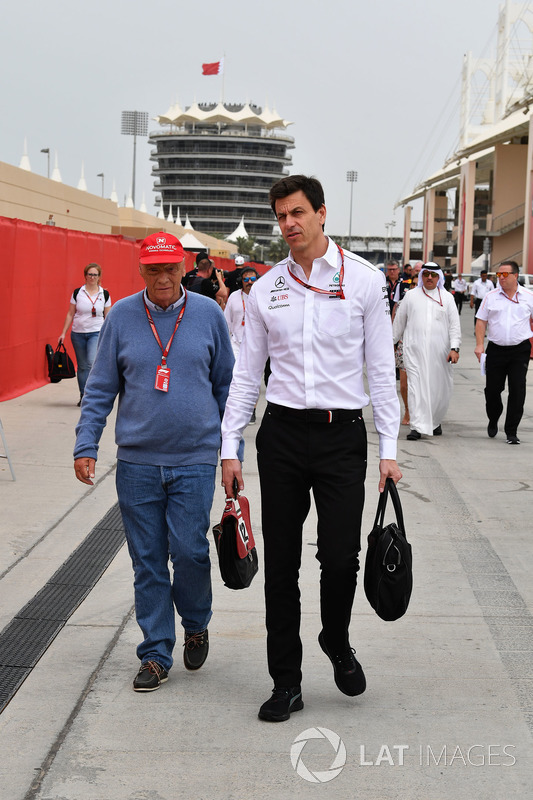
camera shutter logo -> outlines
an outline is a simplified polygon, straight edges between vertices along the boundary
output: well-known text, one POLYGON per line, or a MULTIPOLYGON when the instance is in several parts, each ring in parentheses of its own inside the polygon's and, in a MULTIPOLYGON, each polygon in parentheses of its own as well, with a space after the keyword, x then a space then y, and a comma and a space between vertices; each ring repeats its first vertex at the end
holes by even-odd
POLYGON ((306 730, 297 736, 291 746, 290 755, 292 765, 299 776, 309 782, 318 783, 322 783, 329 782, 340 774, 346 763, 346 748, 341 738, 334 732, 329 729, 321 727, 314 727, 306 730), (302 752, 309 739, 324 739, 330 744, 335 754, 334 758, 328 770, 314 771, 310 770, 304 763, 302 759, 302 752))

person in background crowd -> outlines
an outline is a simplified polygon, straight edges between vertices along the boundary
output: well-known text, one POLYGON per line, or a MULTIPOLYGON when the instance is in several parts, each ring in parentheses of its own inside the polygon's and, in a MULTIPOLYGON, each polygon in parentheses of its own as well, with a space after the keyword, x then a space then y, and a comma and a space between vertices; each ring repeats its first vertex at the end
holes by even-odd
POLYGON ((115 431, 118 453, 116 479, 118 499, 134 571, 135 613, 144 638, 136 650, 141 664, 132 686, 136 692, 152 692, 167 680, 173 661, 176 608, 184 630, 183 663, 188 670, 197 670, 204 664, 209 650, 208 626, 212 613, 211 571, 208 536, 220 439, 220 426, 234 362, 227 326, 220 308, 208 298, 187 291, 180 285, 185 271, 184 251, 177 237, 161 231, 146 238, 141 245, 139 270, 146 289, 119 301, 106 320, 76 430, 74 471, 78 480, 92 486, 100 437, 117 395, 119 399, 115 431))
MULTIPOLYGON (((403 357, 403 343, 400 339, 395 346, 395 361, 396 367, 399 372, 400 392, 404 406, 404 415, 401 421, 401 425, 409 425, 410 421, 408 402, 408 392, 407 371, 406 373, 403 357)), ((409 290, 415 289, 418 284, 418 275, 410 279, 409 290)), ((392 321, 394 322, 395 316, 402 301, 401 301, 393 308, 392 321)))
POLYGON ((470 308, 475 307, 474 324, 474 329, 476 326, 476 316, 480 306, 485 296, 495 288, 492 280, 488 279, 488 274, 486 268, 480 271, 480 277, 473 283, 470 292, 470 308))
MULTIPOLYGON (((230 295, 224 313, 227 322, 236 363, 237 361, 242 340, 244 335, 246 319, 246 307, 248 300, 248 296, 259 277, 258 273, 254 268, 246 266, 242 268, 241 278, 242 282, 242 289, 230 295)), ((254 407, 249 424, 256 424, 256 408, 254 407)))
POLYGON ((437 436, 442 434, 441 424, 447 410, 453 389, 452 364, 458 362, 461 333, 459 316, 452 295, 445 291, 442 271, 435 262, 428 262, 423 267, 421 273, 422 284, 405 296, 395 316, 393 327, 394 343, 403 340, 403 355, 408 385, 408 401, 411 430, 406 439, 413 441, 420 439, 422 434, 437 436))
POLYGON ((391 314, 396 303, 398 303, 403 297, 409 286, 400 279, 400 272, 398 262, 394 260, 391 260, 386 263, 386 269, 387 283, 386 281, 387 293, 391 314))
POLYGON ((84 269, 85 284, 81 287, 74 290, 62 331, 58 339, 59 343, 63 342, 70 326, 72 325, 71 338, 77 362, 77 378, 80 396, 78 407, 82 401, 88 376, 95 358, 99 335, 106 316, 111 306, 111 299, 108 291, 100 286, 102 270, 98 263, 90 263, 84 269))
POLYGON ((213 269, 213 264, 206 252, 199 252, 196 258, 196 275, 188 280, 186 286, 187 290, 192 292, 199 293, 214 300, 224 309, 229 292, 225 284, 224 274, 222 270, 213 269))
POLYGON ((463 302, 466 298, 467 293, 468 289, 468 284, 464 279, 462 273, 458 273, 458 277, 453 281, 452 286, 454 293, 454 298, 455 302, 459 315, 461 315, 463 302))
POLYGON ((242 256, 238 255, 234 260, 235 268, 227 273, 225 280, 226 285, 229 291, 230 295, 241 288, 241 282, 240 280, 241 274, 245 261, 242 256))
POLYGON ((410 284, 411 282, 413 272, 413 268, 410 263, 408 263, 404 265, 402 276, 402 279, 404 283, 410 284))
POLYGON ((504 426, 508 445, 520 445, 517 432, 523 413, 526 394, 526 379, 531 351, 530 336, 533 317, 533 293, 518 284, 519 268, 517 263, 513 260, 502 263, 496 274, 499 281, 498 288, 486 294, 476 315, 476 342, 475 353, 479 361, 484 351, 484 338, 487 333, 488 341, 486 352, 486 379, 485 396, 488 421, 487 433, 491 439, 498 434, 498 422, 503 410, 501 395, 507 378, 508 390, 507 410, 504 426))
POLYGON ((310 508, 310 490, 314 496, 318 517, 317 559, 320 563, 320 600, 322 629, 317 640, 332 664, 336 686, 348 696, 364 693, 367 681, 348 639, 356 583, 367 454, 367 440, 361 408, 369 403, 362 378, 365 360, 375 423, 380 441, 379 488, 382 492, 388 476, 397 482, 402 475, 395 459, 399 420, 389 308, 382 272, 361 258, 343 250, 324 234, 326 211, 322 186, 317 179, 295 174, 277 181, 270 190, 270 201, 290 254, 256 283, 247 301, 245 332, 223 419, 222 469, 226 496, 232 496, 234 478, 244 488, 237 446, 256 402, 266 359, 270 356, 272 369, 267 389, 267 407, 256 439, 262 503, 268 666, 274 685, 272 696, 260 707, 259 718, 271 722, 287 721, 292 713, 302 709, 299 569, 302 549, 302 528, 310 508))

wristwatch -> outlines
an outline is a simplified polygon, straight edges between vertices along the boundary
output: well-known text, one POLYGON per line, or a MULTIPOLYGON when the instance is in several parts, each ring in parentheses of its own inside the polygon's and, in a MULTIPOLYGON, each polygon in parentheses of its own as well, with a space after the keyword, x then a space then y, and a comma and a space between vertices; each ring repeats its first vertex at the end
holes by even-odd
POLYGON ((454 347, 450 348, 452 352, 453 351, 454 351, 458 353, 460 352, 460 349, 458 348, 452 348, 454 347))

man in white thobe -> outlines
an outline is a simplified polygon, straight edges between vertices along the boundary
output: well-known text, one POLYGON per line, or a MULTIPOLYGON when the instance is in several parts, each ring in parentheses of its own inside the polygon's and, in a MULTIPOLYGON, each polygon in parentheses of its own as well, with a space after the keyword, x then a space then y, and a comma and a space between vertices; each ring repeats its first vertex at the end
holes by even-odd
POLYGON ((393 326, 394 343, 402 338, 404 363, 407 374, 408 396, 411 430, 406 438, 412 441, 420 439, 422 434, 438 436, 442 434, 441 424, 447 410, 453 388, 452 364, 458 362, 461 334, 459 315, 452 295, 444 289, 444 278, 441 269, 433 261, 424 264, 420 273, 422 280, 418 287, 405 295, 397 310, 393 326))

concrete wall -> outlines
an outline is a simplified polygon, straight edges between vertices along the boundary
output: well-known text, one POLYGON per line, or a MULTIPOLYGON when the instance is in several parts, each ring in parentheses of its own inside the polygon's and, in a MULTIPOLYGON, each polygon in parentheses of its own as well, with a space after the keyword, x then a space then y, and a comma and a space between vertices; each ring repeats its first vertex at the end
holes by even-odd
POLYGON ((106 234, 111 233, 112 226, 119 224, 118 206, 113 202, 8 164, 0 162, 0 215, 12 218, 25 220, 38 223, 45 223, 51 213, 57 226, 75 230, 106 234))
MULTIPOLYGON (((103 234, 119 234, 133 238, 143 238, 152 233, 162 230, 181 238, 185 232, 184 228, 133 208, 120 208, 112 201, 5 163, 0 162, 0 216, 44 224, 52 213, 56 226, 68 229, 103 234)), ((195 231, 195 235, 209 250, 213 250, 217 256, 227 257, 238 252, 238 248, 234 245, 203 233, 195 231)))

